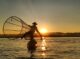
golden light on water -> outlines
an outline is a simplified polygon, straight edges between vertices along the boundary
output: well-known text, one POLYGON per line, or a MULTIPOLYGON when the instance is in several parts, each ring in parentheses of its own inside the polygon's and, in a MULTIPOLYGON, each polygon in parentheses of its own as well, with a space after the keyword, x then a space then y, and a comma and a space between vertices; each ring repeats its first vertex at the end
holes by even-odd
POLYGON ((44 38, 43 36, 43 38, 41 48, 44 52, 46 49, 46 42, 44 38))
POLYGON ((43 51, 42 55, 45 56, 45 53, 43 51))
POLYGON ((46 50, 46 48, 44 47, 42 47, 42 50, 46 50))
POLYGON ((43 38, 41 46, 41 49, 43 52, 42 51, 42 55, 45 59, 46 53, 45 54, 46 51, 46 40, 44 36, 43 38))

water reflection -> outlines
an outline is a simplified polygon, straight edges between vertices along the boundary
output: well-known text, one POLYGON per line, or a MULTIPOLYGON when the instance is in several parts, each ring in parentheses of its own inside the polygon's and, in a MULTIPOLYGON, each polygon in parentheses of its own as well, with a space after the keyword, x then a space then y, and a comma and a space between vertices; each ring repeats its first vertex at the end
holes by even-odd
POLYGON ((29 41, 27 45, 28 51, 30 54, 30 59, 34 59, 34 52, 35 52, 37 47, 36 46, 37 43, 35 39, 33 39, 29 41))
POLYGON ((44 59, 46 56, 46 48, 47 44, 46 46, 46 41, 45 37, 43 37, 42 44, 41 43, 42 54, 41 54, 43 57, 44 59))
MULTIPOLYGON (((30 54, 30 59, 35 59, 35 57, 34 55, 37 47, 36 47, 36 43, 35 40, 32 41, 32 40, 28 42, 28 45, 29 47, 27 47, 30 54), (35 42, 35 44, 33 44, 35 42), (32 43, 33 42, 33 43, 32 43), (32 44, 31 43, 32 43, 32 44), (31 45, 31 46, 30 46, 31 45)), ((43 39, 40 45, 41 45, 41 56, 42 58, 46 58, 46 50, 47 48, 46 48, 47 47, 46 40, 44 36, 43 39)))
POLYGON ((34 56, 34 54, 32 52, 29 58, 30 59, 35 59, 34 56))

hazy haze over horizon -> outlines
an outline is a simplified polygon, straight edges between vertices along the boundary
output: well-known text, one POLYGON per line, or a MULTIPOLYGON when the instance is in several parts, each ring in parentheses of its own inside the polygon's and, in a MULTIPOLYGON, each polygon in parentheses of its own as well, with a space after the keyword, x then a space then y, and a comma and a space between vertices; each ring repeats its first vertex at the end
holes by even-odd
POLYGON ((17 16, 27 23, 30 24, 35 21, 38 23, 38 28, 41 29, 39 28, 44 28, 44 27, 50 32, 80 32, 80 0, 0 0, 0 33, 2 33, 2 30, 3 24, 8 17, 13 16, 17 16))

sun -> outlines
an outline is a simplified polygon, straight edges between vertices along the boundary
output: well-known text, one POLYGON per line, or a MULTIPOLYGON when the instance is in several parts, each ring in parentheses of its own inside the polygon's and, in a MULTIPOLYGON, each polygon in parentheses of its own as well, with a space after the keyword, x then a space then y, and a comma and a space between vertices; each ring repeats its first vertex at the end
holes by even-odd
POLYGON ((48 32, 46 28, 42 28, 41 30, 40 28, 40 32, 43 34, 47 33, 48 32))

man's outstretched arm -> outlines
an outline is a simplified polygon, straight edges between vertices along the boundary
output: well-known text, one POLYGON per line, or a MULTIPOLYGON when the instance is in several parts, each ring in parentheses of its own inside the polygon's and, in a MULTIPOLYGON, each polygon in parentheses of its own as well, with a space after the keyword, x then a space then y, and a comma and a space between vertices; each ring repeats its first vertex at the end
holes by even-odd
POLYGON ((39 35, 40 35, 42 41, 42 36, 40 32, 38 30, 36 26, 36 30, 39 35))

